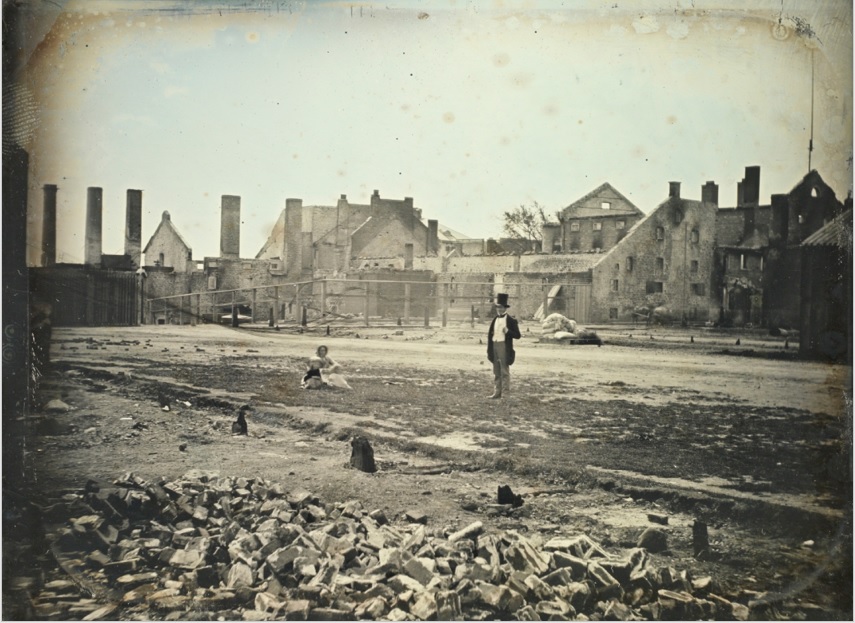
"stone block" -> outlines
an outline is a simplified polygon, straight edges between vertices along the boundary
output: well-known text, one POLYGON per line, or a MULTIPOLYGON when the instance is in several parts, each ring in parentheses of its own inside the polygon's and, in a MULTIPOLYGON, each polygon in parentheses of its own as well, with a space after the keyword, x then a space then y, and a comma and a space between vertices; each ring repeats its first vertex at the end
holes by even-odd
POLYGON ((401 593, 408 590, 412 590, 416 592, 421 592, 425 589, 424 585, 415 579, 403 574, 399 574, 392 577, 387 580, 387 585, 398 593, 401 593))
POLYGON ((252 568, 247 564, 240 562, 234 562, 228 569, 226 579, 226 588, 237 588, 243 586, 253 586, 254 582, 254 576, 252 568))
POLYGON ((346 621, 355 620, 354 612, 332 608, 320 607, 310 609, 309 620, 320 621, 346 621))
POLYGON ((382 597, 372 597, 361 604, 353 611, 357 619, 366 619, 377 620, 383 618, 388 609, 388 601, 382 597))
POLYGON ((541 620, 566 620, 572 617, 575 613, 571 605, 563 600, 555 599, 556 600, 542 601, 535 604, 534 609, 541 620))
POLYGON ((573 581, 573 577, 570 571, 566 568, 560 568, 542 577, 542 580, 547 584, 554 586, 564 585, 573 581))
POLYGON ((204 552, 193 550, 176 550, 170 558, 168 564, 173 567, 185 569, 196 569, 205 565, 206 561, 204 552))
POLYGON ((485 606, 498 613, 507 613, 513 597, 512 591, 502 584, 498 586, 484 582, 476 582, 476 586, 479 590, 481 595, 480 602, 485 606))
POLYGON ((541 621, 540 617, 531 605, 526 605, 515 613, 516 620, 523 621, 541 621))
POLYGON ((403 572, 407 575, 418 581, 421 585, 426 585, 435 577, 435 561, 428 559, 411 558, 403 567, 403 572))
POLYGON ((533 600, 549 600, 556 596, 551 585, 534 574, 532 574, 525 578, 522 594, 530 595, 533 600))
POLYGON ((552 565, 557 568, 566 568, 574 579, 583 579, 587 573, 587 562, 583 559, 566 552, 557 550, 552 553, 552 565))
POLYGON ((512 566, 515 570, 533 573, 542 574, 548 571, 550 564, 549 556, 543 552, 536 549, 526 540, 521 540, 510 545, 504 552, 505 558, 512 566))

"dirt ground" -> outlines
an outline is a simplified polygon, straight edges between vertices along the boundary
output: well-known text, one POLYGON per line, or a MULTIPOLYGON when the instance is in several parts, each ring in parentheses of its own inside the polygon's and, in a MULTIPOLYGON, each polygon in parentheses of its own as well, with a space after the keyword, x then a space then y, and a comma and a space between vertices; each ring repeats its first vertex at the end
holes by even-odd
POLYGON ((787 619, 852 619, 851 367, 797 360, 781 339, 752 334, 720 333, 699 330, 626 327, 601 330, 603 347, 538 343, 537 323, 523 323, 509 398, 491 401, 492 373, 486 358, 486 325, 456 325, 445 328, 340 326, 301 333, 294 327, 155 326, 53 330, 52 371, 43 379, 25 446, 33 480, 26 494, 45 505, 91 480, 109 482, 130 471, 146 479, 178 476, 192 469, 214 470, 223 475, 256 476, 308 490, 331 503, 355 498, 394 517, 413 510, 427 515, 432 525, 461 527, 477 519, 492 527, 549 535, 586 533, 606 547, 631 547, 650 522, 648 513, 668 514, 669 552, 657 555, 661 563, 715 578, 723 594, 764 596, 775 616, 787 619), (299 384, 307 359, 321 342, 342 365, 353 390, 301 390, 299 384), (358 433, 371 440, 380 471, 369 475, 348 467, 351 436, 358 433), (708 522, 714 559, 699 562, 692 557, 692 523, 696 518, 708 522), (495 513, 496 489, 504 483, 525 497, 523 507, 511 514, 495 513), (251 404, 248 437, 232 437, 230 427, 239 405, 251 404), (69 412, 46 416, 43 407, 54 398, 69 404, 69 412))

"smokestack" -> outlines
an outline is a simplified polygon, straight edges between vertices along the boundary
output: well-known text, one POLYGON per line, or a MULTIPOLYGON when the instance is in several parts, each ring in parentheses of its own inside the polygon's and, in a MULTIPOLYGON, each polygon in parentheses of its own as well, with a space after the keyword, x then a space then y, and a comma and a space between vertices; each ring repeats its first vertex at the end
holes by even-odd
POLYGON ((707 181, 702 187, 702 203, 709 203, 718 206, 718 185, 713 181, 707 181))
POLYGON ((87 203, 84 260, 84 264, 91 266, 101 266, 102 244, 102 188, 98 187, 89 187, 87 190, 87 203))
POLYGON ((669 182, 669 197, 674 198, 680 198, 680 187, 681 183, 672 181, 673 182, 669 182))
POLYGON ((43 220, 42 249, 42 266, 53 266, 56 262, 56 199, 58 187, 52 184, 47 184, 43 186, 44 198, 43 220))
POLYGON ((434 219, 428 219, 428 235, 426 249, 426 255, 438 253, 439 248, 438 233, 438 221, 434 219))
POLYGON ((221 228, 220 257, 224 259, 239 259, 240 255, 240 196, 222 195, 221 200, 221 228))
POLYGON ((135 270, 139 268, 141 263, 141 213, 142 191, 136 190, 128 189, 126 203, 126 224, 124 250, 125 255, 129 256, 132 268, 135 270))
POLYGON ((296 198, 287 198, 285 212, 285 235, 284 254, 285 266, 289 276, 299 276, 302 268, 302 199, 296 198))

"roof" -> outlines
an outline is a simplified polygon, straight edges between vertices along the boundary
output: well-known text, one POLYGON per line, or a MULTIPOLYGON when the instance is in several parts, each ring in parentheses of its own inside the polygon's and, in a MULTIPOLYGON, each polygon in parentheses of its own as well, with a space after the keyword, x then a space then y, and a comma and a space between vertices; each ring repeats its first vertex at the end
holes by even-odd
POLYGON ((607 181, 561 210, 562 213, 572 209, 574 212, 574 217, 597 216, 602 216, 604 212, 601 207, 591 207, 580 205, 593 198, 601 195, 612 194, 627 204, 627 206, 617 207, 612 208, 612 215, 635 215, 644 216, 643 212, 610 184, 607 181))
POLYGON ((853 242, 852 219, 852 209, 849 209, 835 218, 804 240, 801 246, 818 247, 834 246, 851 251, 853 242))
POLYGON ((163 227, 165 226, 174 233, 187 250, 192 252, 191 247, 186 242, 183 237, 174 225, 168 216, 162 219, 155 231, 150 238, 143 251, 145 254, 155 238, 163 227))

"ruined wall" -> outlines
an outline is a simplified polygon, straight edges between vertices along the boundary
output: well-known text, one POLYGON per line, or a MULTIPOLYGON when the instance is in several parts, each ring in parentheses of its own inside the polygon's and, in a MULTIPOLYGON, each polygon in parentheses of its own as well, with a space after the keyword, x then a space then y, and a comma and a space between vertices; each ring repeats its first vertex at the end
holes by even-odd
POLYGON ((672 197, 663 203, 599 261, 592 271, 592 318, 593 322, 620 321, 632 321, 634 307, 667 305, 678 319, 684 312, 689 321, 701 322, 711 318, 711 308, 718 309, 710 300, 714 260, 716 205, 672 197))
POLYGON ((169 213, 165 212, 161 223, 147 245, 145 251, 145 266, 155 266, 158 262, 161 267, 171 267, 176 273, 185 273, 193 270, 192 251, 171 224, 169 213))
POLYGON ((631 228, 642 217, 635 215, 616 215, 608 214, 609 211, 603 211, 608 213, 593 217, 577 218, 563 222, 560 243, 563 252, 583 251, 608 250, 624 237, 631 228), (577 226, 578 230, 574 231, 577 226))
POLYGON ((421 221, 413 217, 409 219, 392 216, 385 218, 381 216, 374 216, 360 227, 351 237, 352 257, 360 258, 367 257, 404 257, 405 244, 409 243, 413 244, 414 255, 425 255, 428 230, 421 221))

